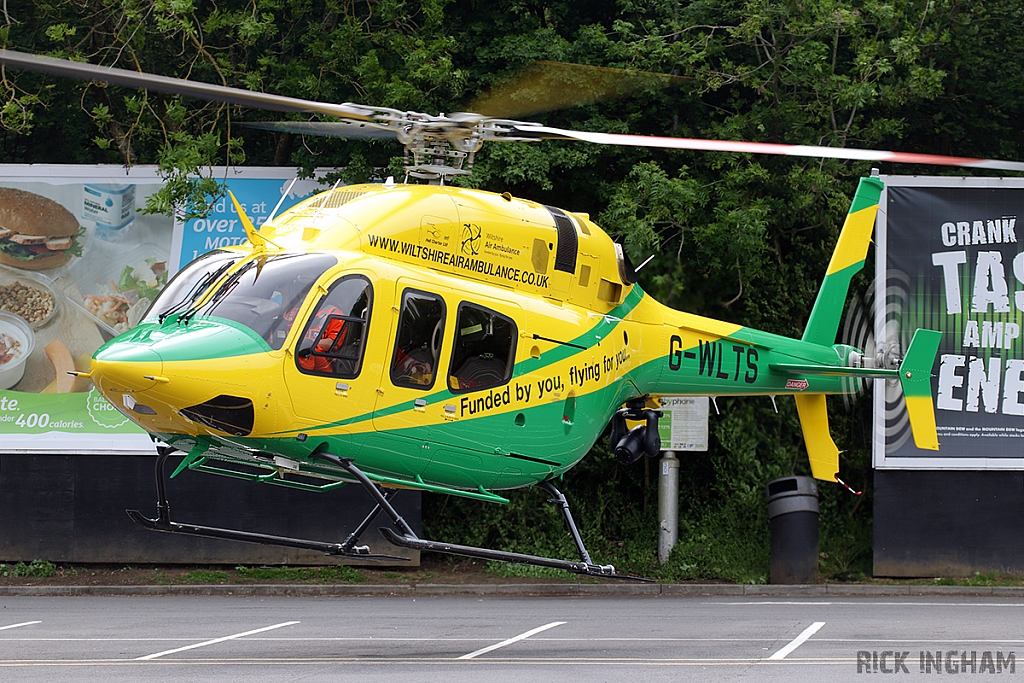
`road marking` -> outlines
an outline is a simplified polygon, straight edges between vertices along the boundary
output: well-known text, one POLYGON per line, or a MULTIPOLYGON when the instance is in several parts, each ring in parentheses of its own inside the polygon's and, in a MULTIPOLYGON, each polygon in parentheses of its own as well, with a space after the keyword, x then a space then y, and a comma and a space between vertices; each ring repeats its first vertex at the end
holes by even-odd
MULTIPOLYGON (((729 602, 708 601, 701 604, 712 605, 747 606, 762 605, 828 606, 832 605, 873 606, 901 606, 924 607, 1007 607, 1020 608, 1024 607, 1024 602, 1009 603, 961 602, 885 601, 876 601, 872 600, 858 601, 779 601, 756 600, 755 601, 729 602)), ((930 596, 920 596, 924 599, 930 596)))
MULTIPOLYGON (((655 659, 643 657, 632 658, 614 657, 488 657, 476 660, 471 666, 477 667, 517 665, 543 667, 555 665, 571 666, 590 665, 628 667, 741 667, 748 673, 751 666, 790 667, 849 667, 856 664, 855 656, 838 657, 806 658, 796 657, 768 664, 761 658, 673 658, 655 659)), ((354 666, 380 668, 402 664, 436 668, 440 671, 451 671, 451 658, 417 657, 378 658, 315 656, 300 658, 296 657, 234 658, 223 659, 215 657, 201 659, 175 658, 166 660, 158 666, 198 671, 197 667, 246 667, 276 665, 281 666, 322 666, 328 664, 349 664, 354 666)), ((144 667, 152 665, 130 659, 89 659, 41 660, 0 660, 0 670, 18 668, 144 667)))
POLYGON ((29 621, 31 622, 26 622, 4 626, 0 627, 0 630, 6 630, 20 627, 25 626, 37 624, 41 623, 41 621, 29 621))
POLYGON ((215 644, 240 638, 247 636, 301 623, 298 621, 290 621, 245 632, 206 641, 170 650, 160 652, 136 658, 138 660, 152 660, 167 655, 215 644))
MULTIPOLYGON (((748 601, 746 602, 707 602, 703 604, 719 605, 742 606, 765 605, 798 605, 825 606, 843 603, 827 602, 797 601, 748 601)), ((880 604, 878 603, 870 603, 873 604, 880 604)))
POLYGON ((799 635, 787 645, 769 657, 768 660, 781 660, 794 651, 820 629, 826 622, 815 622, 808 627, 799 635))
POLYGON ((509 639, 486 647, 459 657, 460 660, 467 660, 520 641, 552 628, 565 624, 567 622, 557 621, 533 629, 509 639))
MULTIPOLYGON (((287 636, 283 637, 257 637, 247 638, 251 642, 282 643, 326 642, 359 643, 488 643, 493 642, 493 638, 464 637, 456 638, 449 637, 439 638, 417 637, 320 637, 287 636)), ((599 642, 618 642, 629 643, 638 642, 693 643, 714 642, 737 643, 775 643, 778 638, 766 637, 735 638, 639 637, 580 637, 567 638, 541 637, 533 640, 547 642, 599 642)), ((141 638, 115 637, 91 638, 22 637, 16 638, 2 638, 2 642, 64 642, 157 643, 192 642, 194 638, 181 637, 141 638)), ((927 639, 912 642, 942 643, 987 642, 1024 643, 1022 639, 986 639, 974 641, 960 639, 947 641, 927 639)), ((903 642, 895 640, 880 640, 877 642, 903 642)), ((862 639, 855 639, 850 642, 862 642, 862 639)))

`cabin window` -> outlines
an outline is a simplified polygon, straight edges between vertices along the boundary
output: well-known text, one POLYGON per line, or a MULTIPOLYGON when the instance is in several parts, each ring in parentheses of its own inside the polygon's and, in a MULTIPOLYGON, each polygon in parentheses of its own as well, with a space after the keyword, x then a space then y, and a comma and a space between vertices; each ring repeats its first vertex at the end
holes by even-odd
POLYGON ((509 318, 484 307, 464 302, 459 306, 449 383, 450 389, 454 392, 476 391, 505 384, 511 378, 518 332, 515 323, 509 318))
MULTIPOLYGON (((335 281, 313 311, 298 343, 296 358, 297 367, 305 373, 347 378, 353 378, 359 375, 372 304, 372 285, 364 276, 349 275, 335 281)), ((293 320, 297 311, 290 311, 290 315, 293 320)))
POLYGON ((407 288, 403 293, 394 352, 390 370, 391 381, 396 386, 424 389, 430 389, 434 384, 443 336, 445 313, 445 302, 440 296, 407 288))

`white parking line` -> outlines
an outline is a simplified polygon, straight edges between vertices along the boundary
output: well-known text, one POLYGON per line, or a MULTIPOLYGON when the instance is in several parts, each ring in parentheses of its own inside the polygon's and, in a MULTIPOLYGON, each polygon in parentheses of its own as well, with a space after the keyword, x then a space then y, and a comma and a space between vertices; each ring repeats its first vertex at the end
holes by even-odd
POLYGON ((1005 607, 1020 608, 1024 607, 1024 601, 1012 603, 976 602, 936 602, 924 601, 926 597, 919 601, 876 601, 872 600, 858 601, 795 601, 762 600, 748 601, 714 602, 708 601, 701 604, 708 605, 753 606, 787 605, 804 606, 829 606, 833 605, 862 606, 868 605, 873 606, 943 607, 1005 607))
POLYGON ((290 621, 249 631, 206 641, 174 649, 156 653, 136 658, 138 660, 152 660, 167 655, 215 644, 235 639, 300 623, 299 621, 290 621))
POLYGON ((825 622, 814 622, 811 626, 807 627, 803 632, 787 645, 769 657, 768 660, 781 660, 791 653, 807 640, 822 627, 825 625, 825 622))
POLYGON ((4 626, 0 627, 0 630, 4 630, 16 628, 24 626, 32 625, 41 623, 41 621, 29 621, 31 622, 26 622, 4 626))
POLYGON ((459 657, 458 659, 463 660, 473 659, 478 656, 506 646, 525 639, 552 628, 565 624, 567 622, 557 621, 538 627, 506 640, 486 647, 459 657))

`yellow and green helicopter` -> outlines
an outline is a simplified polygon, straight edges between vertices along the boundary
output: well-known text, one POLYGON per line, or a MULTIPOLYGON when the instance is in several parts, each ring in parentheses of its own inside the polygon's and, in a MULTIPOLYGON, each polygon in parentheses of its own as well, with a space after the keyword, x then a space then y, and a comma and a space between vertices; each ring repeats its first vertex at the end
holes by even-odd
POLYGON ((262 108, 335 115, 339 122, 267 124, 277 130, 398 138, 414 155, 407 172, 428 184, 387 183, 336 187, 271 218, 257 231, 236 202, 249 242, 207 254, 185 266, 165 288, 139 325, 96 350, 89 375, 106 399, 163 444, 157 461, 158 517, 128 511, 134 520, 154 530, 314 549, 341 556, 374 558, 357 540, 382 510, 393 523, 380 531, 397 546, 553 567, 587 575, 621 577, 612 566, 596 564, 585 549, 565 499, 552 483, 581 459, 610 426, 610 447, 624 464, 659 453, 658 395, 794 396, 814 477, 830 482, 838 479, 838 450, 829 433, 825 396, 843 392, 850 378, 896 378, 902 386, 915 441, 919 448, 938 449, 930 377, 940 334, 919 329, 902 358, 873 358, 835 340, 851 277, 863 266, 883 185, 877 177, 862 178, 802 338, 794 339, 670 309, 645 294, 624 251, 586 215, 512 196, 445 185, 487 140, 579 139, 592 142, 1024 169, 1024 164, 861 150, 583 133, 472 114, 435 116, 348 104, 332 105, 0 50, 0 64, 262 108), (189 469, 319 492, 356 482, 373 496, 377 505, 343 543, 328 543, 172 522, 161 473, 169 453, 186 453, 172 476, 189 469), (500 490, 542 486, 560 506, 577 545, 579 560, 562 560, 420 539, 388 501, 395 489, 430 491, 504 503, 500 490))

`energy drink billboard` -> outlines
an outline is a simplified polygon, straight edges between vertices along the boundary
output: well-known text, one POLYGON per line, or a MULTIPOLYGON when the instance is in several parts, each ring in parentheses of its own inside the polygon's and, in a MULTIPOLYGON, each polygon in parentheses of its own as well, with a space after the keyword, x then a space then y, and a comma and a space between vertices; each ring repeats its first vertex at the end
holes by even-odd
POLYGON ((916 328, 927 328, 943 332, 932 380, 940 451, 921 451, 914 446, 897 384, 876 381, 874 459, 876 467, 986 469, 1024 469, 1024 274, 1024 179, 892 177, 882 177, 887 185, 880 205, 876 258, 875 347, 904 349, 916 328))

